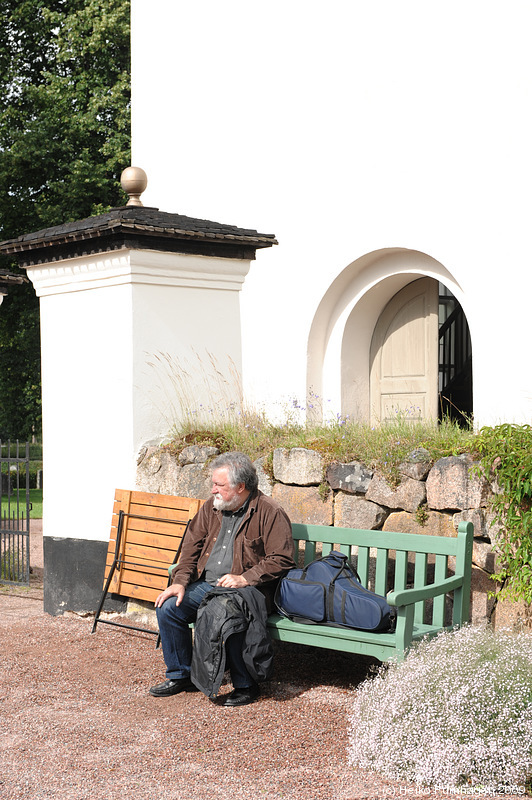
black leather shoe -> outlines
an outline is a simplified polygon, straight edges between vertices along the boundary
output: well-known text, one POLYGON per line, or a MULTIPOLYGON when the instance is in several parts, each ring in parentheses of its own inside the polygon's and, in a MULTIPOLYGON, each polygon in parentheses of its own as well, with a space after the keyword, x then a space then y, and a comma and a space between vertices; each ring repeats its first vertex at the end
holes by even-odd
POLYGON ((158 697, 165 697, 174 695, 184 691, 197 691, 196 687, 192 683, 189 678, 184 678, 180 679, 169 679, 164 682, 151 687, 148 692, 153 696, 158 697))
POLYGON ((253 703, 259 697, 260 693, 259 687, 257 685, 243 688, 236 688, 230 693, 222 704, 225 707, 232 707, 241 706, 253 703))

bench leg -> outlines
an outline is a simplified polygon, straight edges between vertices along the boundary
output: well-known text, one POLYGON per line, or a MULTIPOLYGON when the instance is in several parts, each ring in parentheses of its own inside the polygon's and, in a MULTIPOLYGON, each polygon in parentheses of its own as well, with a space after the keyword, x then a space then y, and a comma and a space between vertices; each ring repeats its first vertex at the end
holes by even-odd
POLYGON ((398 609, 397 613, 396 628, 397 658, 400 662, 403 660, 412 640, 414 617, 414 605, 409 606, 398 609))
POLYGON ((112 578, 116 568, 117 562, 115 558, 111 567, 102 595, 95 617, 91 633, 95 632, 103 606, 107 595, 112 578))

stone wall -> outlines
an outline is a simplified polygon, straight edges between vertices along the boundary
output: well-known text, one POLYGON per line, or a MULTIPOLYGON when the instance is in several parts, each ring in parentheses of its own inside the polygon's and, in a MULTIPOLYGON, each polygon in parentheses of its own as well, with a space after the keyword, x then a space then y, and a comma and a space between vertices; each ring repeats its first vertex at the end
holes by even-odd
MULTIPOLYGON (((273 456, 273 478, 263 469, 264 459, 256 461, 261 490, 278 501, 294 522, 454 537, 460 520, 471 521, 474 527, 471 621, 478 622, 488 619, 497 627, 531 625, 530 609, 523 604, 500 601, 491 595, 498 587, 490 576, 496 569, 495 540, 497 532, 488 508, 492 487, 472 471, 473 459, 467 455, 445 457, 432 464, 428 451, 420 448, 412 452, 407 460, 399 466, 400 480, 397 486, 391 487, 382 475, 357 462, 332 464, 326 468, 322 457, 318 452, 301 448, 275 450, 273 456)), ((219 452, 215 447, 186 447, 176 458, 162 448, 145 448, 139 456, 137 470, 137 489, 145 491, 191 497, 208 498, 211 490, 209 462, 219 452)))

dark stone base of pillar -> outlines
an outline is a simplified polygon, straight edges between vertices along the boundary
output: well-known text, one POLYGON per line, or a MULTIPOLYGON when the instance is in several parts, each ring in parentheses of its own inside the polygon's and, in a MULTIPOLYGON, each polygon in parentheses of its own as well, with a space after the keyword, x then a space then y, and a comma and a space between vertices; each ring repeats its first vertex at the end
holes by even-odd
MULTIPOLYGON (((47 537, 43 537, 44 569, 44 612, 57 616, 69 611, 80 613, 96 613, 103 591, 103 580, 108 542, 47 537)), ((125 610, 127 599, 116 595, 108 595, 103 611, 120 612, 125 610)))

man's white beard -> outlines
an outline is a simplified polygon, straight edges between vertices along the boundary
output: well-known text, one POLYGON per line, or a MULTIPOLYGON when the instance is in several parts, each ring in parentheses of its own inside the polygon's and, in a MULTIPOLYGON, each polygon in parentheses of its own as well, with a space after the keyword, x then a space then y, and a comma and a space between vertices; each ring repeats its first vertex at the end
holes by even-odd
POLYGON ((215 509, 222 511, 229 511, 236 510, 239 506, 239 498, 237 494, 233 499, 228 501, 224 501, 222 496, 219 494, 214 495, 213 505, 215 509))

